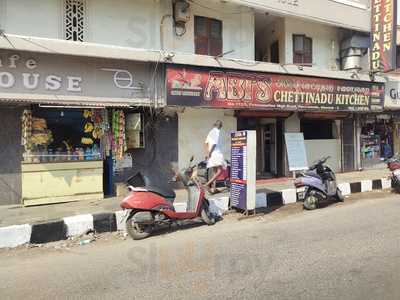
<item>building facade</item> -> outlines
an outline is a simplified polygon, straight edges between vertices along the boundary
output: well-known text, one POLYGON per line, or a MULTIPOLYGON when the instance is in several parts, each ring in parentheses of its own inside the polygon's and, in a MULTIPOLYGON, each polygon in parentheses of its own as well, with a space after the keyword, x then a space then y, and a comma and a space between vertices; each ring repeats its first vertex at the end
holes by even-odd
MULTIPOLYGON (((325 0, 321 1, 281 0, 227 1, 207 0, 185 1, 159 0, 117 0, 113 1, 85 0, 46 0, 35 2, 24 0, 0 0, 0 96, 2 114, 18 123, 26 109, 38 107, 61 114, 62 109, 79 110, 101 108, 109 111, 109 118, 117 110, 139 114, 143 129, 133 129, 140 145, 119 155, 118 162, 107 163, 107 154, 98 165, 102 176, 96 177, 98 189, 90 192, 76 188, 63 175, 66 193, 59 197, 105 193, 114 182, 104 179, 111 177, 116 181, 123 181, 137 170, 157 175, 156 182, 164 182, 170 174, 169 162, 177 162, 182 168, 193 154, 198 161, 203 158, 203 142, 212 123, 218 119, 223 121, 225 134, 224 153, 229 160, 229 132, 239 129, 256 129, 258 138, 258 177, 283 176, 289 174, 283 137, 285 132, 304 132, 309 163, 323 154, 332 155, 331 163, 338 172, 360 168, 360 154, 356 120, 369 109, 381 111, 381 78, 369 78, 365 64, 368 59, 366 41, 370 25, 370 9, 368 0, 325 0), (170 95, 165 88, 175 80, 173 88, 179 89, 179 81, 171 77, 170 70, 206 77, 210 72, 235 73, 243 77, 264 77, 271 81, 285 83, 289 89, 284 99, 290 102, 294 94, 289 87, 304 85, 301 93, 314 92, 309 87, 334 89, 338 87, 358 97, 356 102, 330 107, 317 102, 313 107, 298 105, 265 105, 243 106, 247 101, 237 101, 235 105, 191 105, 183 98, 166 100, 170 95), (321 128, 318 134, 311 131, 316 126, 321 128)), ((20 124, 13 126, 14 133, 4 152, 10 153, 10 165, 0 175, 0 189, 10 194, 4 204, 19 202, 24 199, 24 169, 32 170, 22 164, 24 158, 20 124)), ((341 93, 336 90, 329 97, 340 97, 341 93)), ((253 78, 251 84, 263 84, 253 78)), ((49 191, 47 198, 56 197, 49 191)))

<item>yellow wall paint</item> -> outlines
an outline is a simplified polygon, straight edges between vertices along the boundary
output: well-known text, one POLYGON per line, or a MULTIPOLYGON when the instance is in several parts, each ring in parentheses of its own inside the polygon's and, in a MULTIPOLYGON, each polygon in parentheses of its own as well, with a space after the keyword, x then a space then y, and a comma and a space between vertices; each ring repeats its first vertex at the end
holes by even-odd
MULTIPOLYGON (((70 163, 60 163, 23 165, 22 172, 22 197, 24 201, 37 199, 42 204, 45 202, 43 198, 49 198, 49 203, 55 201, 50 198, 61 197, 66 197, 76 195, 103 194, 103 173, 102 162, 82 162, 78 163, 72 162, 70 163)), ((70 199, 73 201, 73 197, 70 199)))

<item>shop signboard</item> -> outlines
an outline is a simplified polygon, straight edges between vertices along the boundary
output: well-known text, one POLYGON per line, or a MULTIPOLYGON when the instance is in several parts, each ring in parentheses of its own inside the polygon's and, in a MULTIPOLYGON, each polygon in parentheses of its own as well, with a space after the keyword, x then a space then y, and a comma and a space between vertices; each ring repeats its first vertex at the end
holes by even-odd
POLYGON ((231 134, 231 189, 230 193, 231 205, 246 211, 255 209, 256 193, 256 131, 238 131, 231 134))
POLYGON ((303 133, 285 133, 285 140, 287 152, 288 157, 289 171, 295 171, 304 170, 308 168, 307 156, 306 154, 304 138, 303 133))
POLYGON ((179 106, 193 106, 219 108, 244 109, 284 110, 293 111, 342 111, 361 112, 382 111, 384 98, 384 87, 383 83, 378 83, 298 76, 252 72, 244 72, 235 70, 215 69, 201 67, 167 66, 167 104, 179 106))
POLYGON ((396 48, 397 26, 397 0, 372 0, 371 11, 371 45, 370 47, 371 53, 370 57, 371 61, 371 70, 374 72, 387 72, 396 69, 396 48))
POLYGON ((388 80, 385 85, 385 109, 400 109, 400 81, 394 80, 388 80))
MULTIPOLYGON (((53 102, 67 100, 76 101, 78 106, 80 102, 116 102, 123 99, 124 103, 145 104, 149 102, 149 93, 147 84, 152 80, 153 72, 149 69, 148 64, 139 62, 81 57, 53 55, 25 52, 5 51, 0 54, 0 98, 11 99, 17 97, 25 99, 46 100, 53 102)), ((164 88, 164 82, 155 80, 160 83, 155 86, 157 96, 161 95, 164 88)))

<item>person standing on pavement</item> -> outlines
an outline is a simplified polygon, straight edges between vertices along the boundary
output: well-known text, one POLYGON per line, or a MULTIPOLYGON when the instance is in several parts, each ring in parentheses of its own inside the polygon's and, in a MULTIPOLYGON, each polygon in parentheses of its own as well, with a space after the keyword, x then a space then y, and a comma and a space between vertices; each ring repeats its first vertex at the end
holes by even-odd
POLYGON ((222 172, 224 167, 226 167, 226 163, 221 149, 222 140, 220 135, 222 126, 222 121, 218 120, 214 123, 214 127, 209 132, 205 141, 205 148, 207 164, 207 169, 211 168, 213 172, 212 171, 213 176, 204 186, 212 192, 215 192, 215 184, 216 180, 222 172))

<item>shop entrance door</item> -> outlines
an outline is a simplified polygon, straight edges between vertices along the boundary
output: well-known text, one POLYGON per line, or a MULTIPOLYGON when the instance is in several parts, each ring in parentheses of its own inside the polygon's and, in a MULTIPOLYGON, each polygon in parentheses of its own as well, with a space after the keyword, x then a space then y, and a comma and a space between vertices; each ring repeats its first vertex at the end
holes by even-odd
POLYGON ((276 175, 276 123, 270 123, 268 124, 259 124, 257 130, 257 135, 258 153, 257 172, 260 177, 267 178, 271 177, 276 175))
POLYGON ((283 134, 284 119, 262 118, 238 118, 238 130, 256 130, 257 136, 257 178, 269 178, 277 176, 284 176, 284 164, 283 157, 284 153, 283 134))
POLYGON ((264 149, 264 156, 264 173, 268 175, 272 175, 272 173, 275 173, 274 167, 275 157, 275 124, 267 124, 263 129, 263 135, 264 139, 263 143, 264 149))

